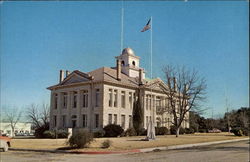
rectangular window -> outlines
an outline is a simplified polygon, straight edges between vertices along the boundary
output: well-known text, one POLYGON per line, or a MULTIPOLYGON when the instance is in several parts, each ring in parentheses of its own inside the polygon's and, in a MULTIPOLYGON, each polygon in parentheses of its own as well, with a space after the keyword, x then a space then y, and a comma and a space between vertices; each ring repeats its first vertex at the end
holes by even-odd
POLYGON ((148 101, 149 103, 149 98, 147 94, 146 97, 146 108, 148 111, 148 105, 149 107, 148 103, 149 105, 148 101))
POLYGON ((132 102, 132 92, 129 92, 129 106, 131 110, 133 105, 132 102))
POLYGON ((157 112, 161 112, 162 111, 161 108, 161 101, 160 97, 157 96, 156 99, 156 110, 157 112))
POLYGON ((149 108, 151 111, 152 103, 152 99, 150 95, 149 97, 149 108))
POLYGON ((86 128, 87 126, 87 115, 85 114, 83 114, 83 128, 86 128))
POLYGON ((118 94, 117 90, 114 90, 114 107, 117 107, 118 94))
POLYGON ((63 115, 62 118, 62 127, 65 128, 66 126, 66 115, 63 115))
POLYGON ((63 93, 63 108, 67 108, 67 93, 63 93))
POLYGON ((77 106, 77 92, 74 92, 73 97, 73 108, 76 108, 77 106))
POLYGON ((72 128, 75 128, 76 126, 76 120, 72 120, 72 128))
POLYGON ((125 128, 125 115, 121 115, 121 126, 124 130, 125 128))
POLYGON ((132 117, 133 116, 129 115, 129 128, 130 128, 134 127, 132 125, 132 117))
POLYGON ((152 97, 152 108, 156 107, 155 106, 155 100, 153 95, 152 97))
POLYGON ((98 128, 99 126, 99 114, 95 114, 95 128, 98 128))
POLYGON ((95 99, 96 107, 99 107, 100 105, 100 90, 98 89, 96 89, 96 94, 95 99))
POLYGON ((147 115, 146 118, 146 126, 148 126, 149 120, 147 115))
POLYGON ((108 123, 111 124, 112 124, 112 114, 108 114, 108 123))
POLYGON ((157 96, 156 99, 156 106, 158 106, 156 107, 161 106, 161 101, 160 97, 157 96))
POLYGON ((54 127, 57 127, 57 116, 55 114, 54 119, 54 127))
POLYGON ((117 124, 117 114, 114 114, 114 124, 117 124))
POLYGON ((121 104, 122 108, 125 108, 125 91, 122 91, 121 94, 121 104))
POLYGON ((112 107, 112 97, 113 93, 112 95, 112 89, 109 89, 109 107, 112 107))
POLYGON ((88 91, 83 91, 82 102, 83 100, 82 105, 83 103, 82 107, 86 107, 84 108, 88 107, 88 91))
POLYGON ((57 104, 58 100, 58 96, 59 95, 55 94, 54 101, 54 107, 56 110, 58 106, 58 102, 57 104))

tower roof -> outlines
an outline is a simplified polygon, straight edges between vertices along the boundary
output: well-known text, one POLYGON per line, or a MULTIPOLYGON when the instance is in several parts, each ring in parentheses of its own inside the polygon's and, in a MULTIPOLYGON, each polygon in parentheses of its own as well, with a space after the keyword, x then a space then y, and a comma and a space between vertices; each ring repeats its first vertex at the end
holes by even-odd
POLYGON ((134 52, 131 48, 127 47, 129 48, 124 48, 122 52, 122 55, 125 55, 126 54, 135 56, 134 52))

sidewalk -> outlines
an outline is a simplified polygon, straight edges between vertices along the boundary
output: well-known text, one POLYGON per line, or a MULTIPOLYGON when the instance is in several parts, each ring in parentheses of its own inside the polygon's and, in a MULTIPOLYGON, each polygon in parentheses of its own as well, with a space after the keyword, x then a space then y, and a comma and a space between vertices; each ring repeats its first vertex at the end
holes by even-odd
POLYGON ((220 144, 234 142, 249 140, 249 138, 245 138, 241 139, 228 140, 209 142, 201 143, 187 144, 181 145, 177 145, 162 147, 145 148, 141 149, 124 150, 120 151, 74 151, 60 150, 56 150, 30 149, 11 148, 9 148, 9 150, 18 151, 29 151, 40 152, 59 153, 64 153, 83 154, 117 154, 134 153, 158 151, 172 150, 177 149, 181 149, 194 147, 205 146, 216 144, 220 144))

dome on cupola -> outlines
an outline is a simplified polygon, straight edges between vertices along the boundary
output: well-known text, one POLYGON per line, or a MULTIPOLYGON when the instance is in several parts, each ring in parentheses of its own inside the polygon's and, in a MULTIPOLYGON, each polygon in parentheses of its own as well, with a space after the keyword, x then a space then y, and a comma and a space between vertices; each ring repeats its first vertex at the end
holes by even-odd
POLYGON ((131 55, 135 56, 134 52, 131 48, 127 47, 129 48, 124 48, 122 52, 122 55, 127 55, 125 54, 130 55, 131 55))

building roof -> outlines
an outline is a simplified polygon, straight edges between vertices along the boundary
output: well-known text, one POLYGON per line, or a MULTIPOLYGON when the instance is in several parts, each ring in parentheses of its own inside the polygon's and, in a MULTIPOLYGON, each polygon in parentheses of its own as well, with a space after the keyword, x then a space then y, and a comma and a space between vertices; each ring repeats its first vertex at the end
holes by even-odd
MULTIPOLYGON (((119 85, 126 86, 133 88, 138 88, 139 86, 139 79, 137 76, 136 78, 130 77, 125 74, 121 73, 121 78, 119 81, 117 78, 117 72, 116 67, 112 68, 108 67, 102 67, 87 73, 84 73, 78 70, 76 70, 71 73, 60 83, 50 87, 47 88, 51 90, 57 88, 68 86, 77 85, 81 84, 95 82, 93 83, 100 82, 105 82, 107 83, 119 85)), ((143 80, 143 83, 142 88, 146 88, 148 89, 152 88, 154 90, 162 91, 162 88, 166 89, 166 86, 163 81, 159 78, 149 79, 148 78, 143 80)))
POLYGON ((117 72, 116 68, 103 67, 98 69, 97 69, 88 73, 89 74, 94 77, 94 81, 104 81, 113 83, 118 84, 122 84, 130 86, 138 86, 139 84, 138 80, 137 78, 133 78, 126 75, 122 73, 121 74, 121 80, 117 80, 116 74, 117 76, 117 72))
POLYGON ((117 72, 116 68, 104 67, 102 67, 87 73, 84 73, 78 70, 76 70, 69 74, 61 83, 46 88, 52 90, 53 88, 57 88, 69 85, 72 85, 82 83, 98 82, 106 82, 110 83, 123 85, 133 87, 137 87, 139 86, 139 82, 138 78, 134 78, 130 77, 125 74, 121 73, 121 80, 118 80, 117 77, 117 72))

